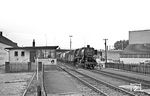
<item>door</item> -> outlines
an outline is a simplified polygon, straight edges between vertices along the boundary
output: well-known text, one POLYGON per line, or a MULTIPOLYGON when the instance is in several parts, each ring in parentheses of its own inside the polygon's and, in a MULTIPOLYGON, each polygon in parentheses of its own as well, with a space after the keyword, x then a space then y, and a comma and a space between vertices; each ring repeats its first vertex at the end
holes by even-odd
POLYGON ((35 62, 36 52, 37 51, 30 51, 30 62, 35 62))

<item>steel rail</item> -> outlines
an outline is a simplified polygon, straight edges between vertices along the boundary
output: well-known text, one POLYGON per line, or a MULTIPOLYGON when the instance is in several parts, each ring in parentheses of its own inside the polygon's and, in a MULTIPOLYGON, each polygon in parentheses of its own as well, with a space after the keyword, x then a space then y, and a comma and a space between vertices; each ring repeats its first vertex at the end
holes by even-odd
POLYGON ((106 75, 111 77, 120 79, 125 81, 137 83, 141 83, 142 85, 150 87, 150 81, 143 80, 141 79, 128 76, 117 74, 109 72, 97 70, 93 70, 92 72, 96 72, 97 73, 106 75))
POLYGON ((109 96, 109 95, 103 92, 94 86, 90 84, 86 81, 81 79, 70 72, 66 70, 66 69, 59 66, 57 66, 69 74, 74 77, 85 85, 89 87, 91 89, 100 94, 104 96, 109 96))
MULTIPOLYGON (((130 96, 136 96, 134 93, 130 92, 116 86, 101 80, 99 80, 86 74, 84 74, 78 71, 73 69, 72 67, 71 70, 75 71, 80 74, 90 78, 96 81, 104 84, 111 87, 112 88, 117 89, 115 90, 119 90, 126 93, 126 94, 130 94, 130 96)), ((65 65, 64 66, 70 69, 70 67, 65 65)))
POLYGON ((116 90, 117 90, 127 93, 125 94, 130 94, 130 96, 136 96, 134 93, 130 92, 118 87, 104 81, 100 80, 97 79, 86 74, 81 73, 77 71, 78 73, 86 76, 90 78, 95 80, 96 81, 104 84, 107 85, 112 88, 116 90))
MULTIPOLYGON (((115 74, 115 73, 107 72, 109 74, 112 74, 108 76, 112 77, 112 78, 117 78, 118 77, 118 79, 120 79, 129 82, 130 81, 131 83, 133 82, 134 83, 136 82, 136 83, 140 83, 146 87, 150 87, 150 81, 142 80, 138 78, 134 78, 134 77, 123 76, 119 74, 115 74), (116 76, 116 75, 119 75, 119 76, 116 76), (115 75, 115 77, 113 77, 115 75), (121 76, 120 78, 119 76, 121 76), (124 78, 126 78, 125 80, 124 78), (129 78, 128 80, 127 78, 129 78), (133 79, 135 79, 134 81, 133 79), (121 77, 123 77, 121 78, 121 77), (113 74, 114 74, 114 75, 113 74), (112 76, 113 75, 113 76, 112 76), (131 79, 132 79, 132 80, 131 79), (141 83, 142 82, 142 83, 141 83)), ((99 70, 92 70, 93 71, 97 73, 99 72, 100 73, 100 72, 104 72, 99 70), (98 72, 95 71, 98 71, 98 72), (99 71, 100 71, 100 72, 99 71)), ((149 96, 149 94, 145 92, 141 92, 144 93, 144 94, 149 96)), ((73 66, 65 65, 65 66, 70 67, 72 68, 73 66)), ((135 94, 132 93, 134 96, 136 96, 135 94)), ((120 88, 121 90, 124 90, 124 89, 120 88)), ((86 69, 84 69, 85 71, 86 69)), ((128 93, 129 91, 127 91, 128 93)), ((63 64, 64 65, 64 64, 63 64)), ((89 71, 89 70, 88 70, 89 71)), ((91 71, 91 70, 90 70, 91 71)), ((104 71, 105 72, 105 71, 104 71)), ((105 74, 104 75, 105 75, 105 74)), ((117 87, 117 86, 116 86, 117 87)), ((119 87, 118 87, 119 88, 119 87)), ((126 91, 126 90, 125 91, 126 91)))
MULTIPOLYGON (((148 81, 144 82, 146 81, 145 80, 141 80, 133 77, 125 76, 122 75, 109 72, 101 71, 97 70, 93 70, 91 71, 98 74, 102 74, 110 77, 115 78, 126 81, 126 82, 135 83, 139 83, 145 86, 146 88, 147 86, 150 87, 150 84, 148 83, 146 83, 146 82, 150 82, 148 81), (139 81, 144 81, 142 82, 139 81)), ((148 95, 150 94, 143 92, 147 95, 148 95)))
POLYGON ((31 79, 29 83, 24 92, 22 96, 26 96, 26 95, 31 84, 33 80, 36 75, 36 72, 33 73, 35 74, 33 74, 31 79))
POLYGON ((123 92, 130 95, 131 96, 137 96, 131 92, 125 90, 113 85, 108 83, 104 81, 97 80, 97 79, 90 76, 86 74, 84 74, 76 70, 75 71, 72 67, 71 69, 67 66, 65 64, 65 67, 69 68, 69 69, 76 72, 81 75, 85 76, 96 81, 97 82, 101 83, 110 87, 113 89, 117 90, 121 92, 123 92))

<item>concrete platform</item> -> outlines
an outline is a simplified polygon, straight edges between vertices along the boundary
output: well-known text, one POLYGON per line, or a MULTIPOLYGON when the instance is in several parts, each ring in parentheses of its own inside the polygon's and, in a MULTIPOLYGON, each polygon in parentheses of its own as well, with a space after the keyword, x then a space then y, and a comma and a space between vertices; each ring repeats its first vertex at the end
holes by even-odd
POLYGON ((44 83, 46 90, 47 95, 50 96, 82 96, 76 85, 76 81, 75 83, 74 80, 71 80, 72 77, 66 73, 62 71, 54 70, 53 71, 49 71, 45 72, 44 83))

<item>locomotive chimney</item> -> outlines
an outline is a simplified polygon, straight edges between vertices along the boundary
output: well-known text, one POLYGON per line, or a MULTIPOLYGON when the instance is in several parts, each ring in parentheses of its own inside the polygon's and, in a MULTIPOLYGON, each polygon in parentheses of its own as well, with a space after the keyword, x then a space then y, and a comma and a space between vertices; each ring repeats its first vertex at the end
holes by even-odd
POLYGON ((35 39, 33 39, 33 41, 32 46, 35 47, 35 39))
POLYGON ((87 45, 87 48, 90 48, 90 45, 87 45))
POLYGON ((2 31, 0 31, 0 36, 2 36, 2 31))

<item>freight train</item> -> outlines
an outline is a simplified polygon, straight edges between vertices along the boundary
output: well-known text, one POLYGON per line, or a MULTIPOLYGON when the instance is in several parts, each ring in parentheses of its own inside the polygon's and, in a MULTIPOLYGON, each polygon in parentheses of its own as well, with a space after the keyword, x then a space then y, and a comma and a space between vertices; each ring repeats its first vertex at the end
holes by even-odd
POLYGON ((81 67, 88 69, 94 69, 95 67, 96 65, 97 67, 97 63, 94 57, 95 56, 97 55, 97 50, 95 50, 92 46, 91 48, 88 44, 87 47, 83 47, 78 49, 72 50, 59 54, 60 55, 56 57, 59 57, 57 58, 59 61, 66 62, 71 64, 71 62, 74 66, 81 67))

